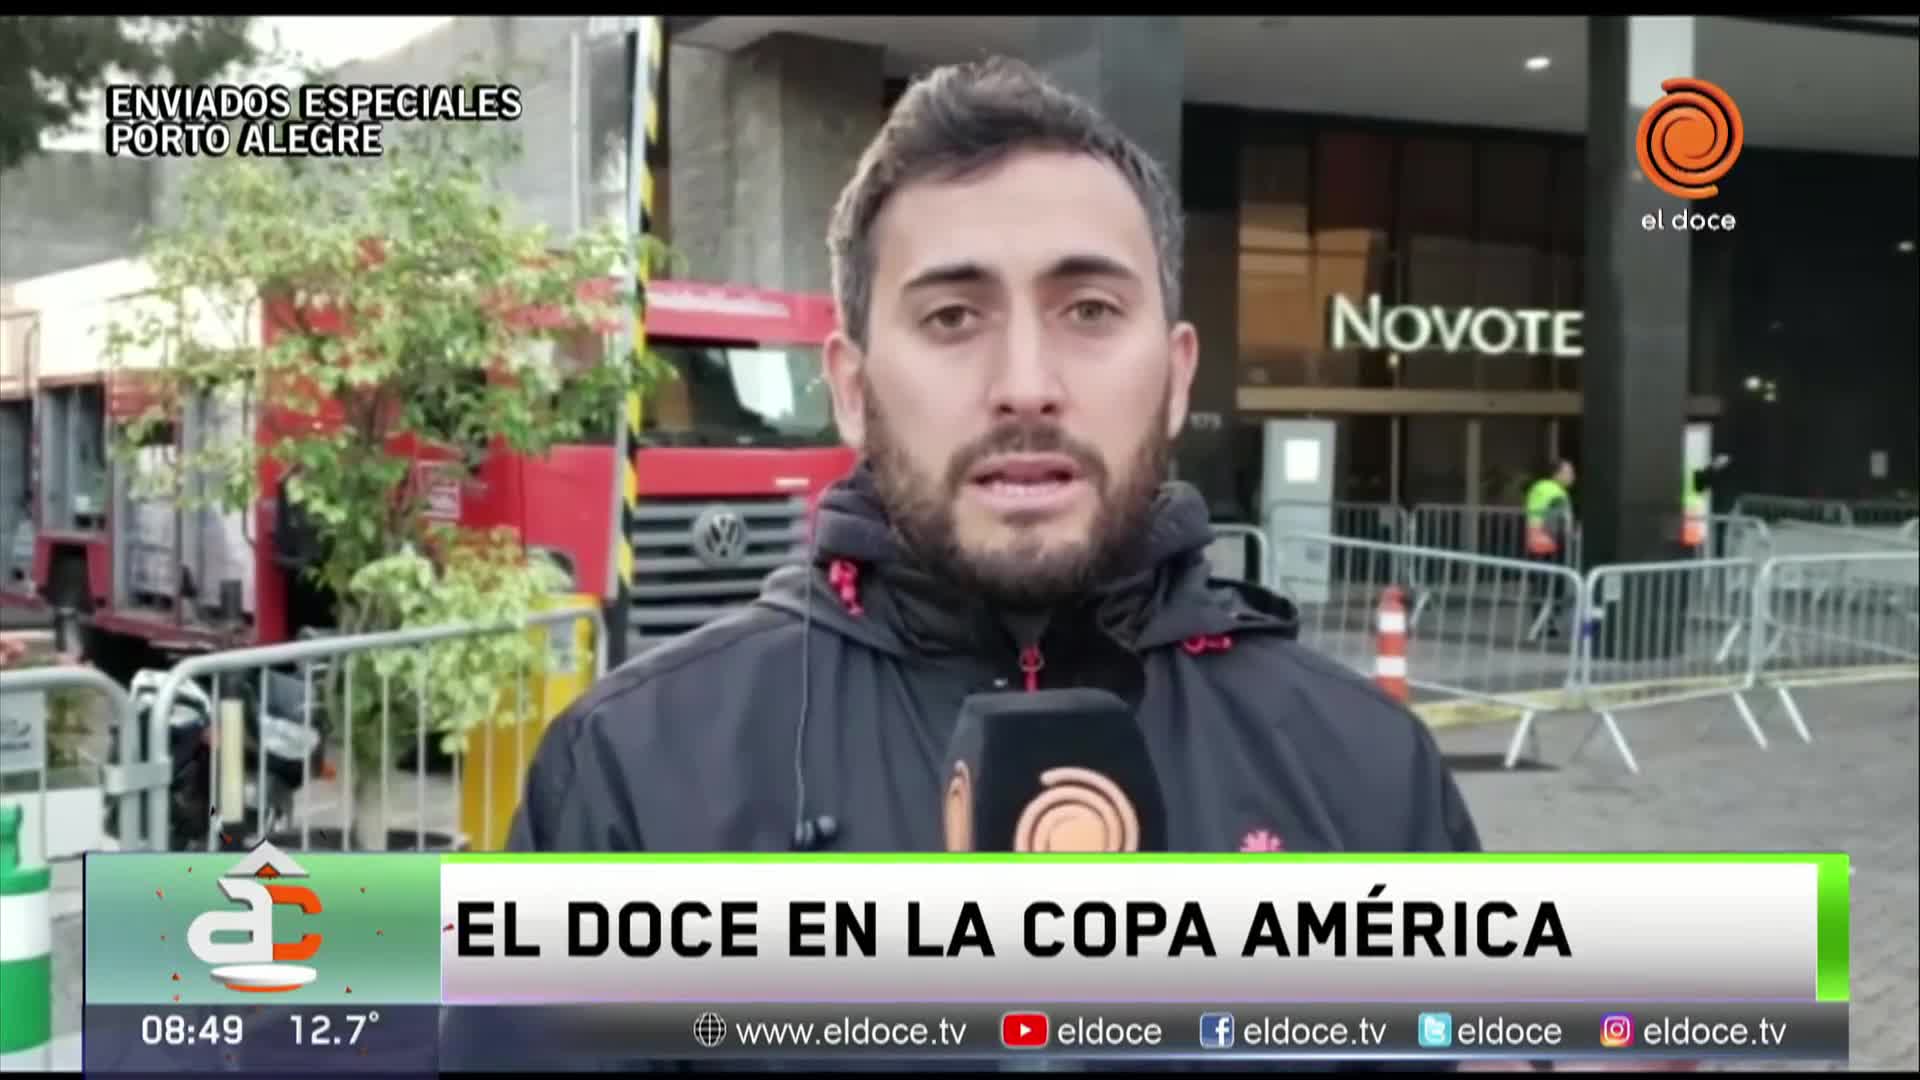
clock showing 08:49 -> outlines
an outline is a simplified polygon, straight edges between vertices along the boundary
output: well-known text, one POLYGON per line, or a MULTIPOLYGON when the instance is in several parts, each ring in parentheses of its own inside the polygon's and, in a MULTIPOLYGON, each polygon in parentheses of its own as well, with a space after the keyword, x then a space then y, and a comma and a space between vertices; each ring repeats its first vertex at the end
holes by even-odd
POLYGON ((148 1045, 186 1046, 203 1045, 218 1045, 235 1046, 244 1042, 245 1024, 242 1016, 231 1014, 215 1014, 201 1020, 178 1014, 152 1014, 141 1017, 140 1034, 142 1041, 148 1045))

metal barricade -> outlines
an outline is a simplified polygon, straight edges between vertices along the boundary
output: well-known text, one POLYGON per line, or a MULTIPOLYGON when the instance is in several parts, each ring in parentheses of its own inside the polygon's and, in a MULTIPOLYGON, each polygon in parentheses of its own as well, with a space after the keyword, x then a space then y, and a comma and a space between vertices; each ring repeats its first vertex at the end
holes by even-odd
MULTIPOLYGON (((475 734, 500 726, 503 713, 512 727, 515 777, 523 774, 537 736, 527 718, 538 708, 531 684, 558 665, 550 657, 537 670, 489 671, 479 640, 544 631, 553 652, 575 653, 583 620, 591 629, 594 676, 606 667, 605 628, 597 605, 568 605, 502 624, 464 624, 313 639, 190 657, 167 672, 153 695, 152 716, 167 717, 197 701, 212 711, 203 802, 193 808, 206 816, 204 838, 208 851, 267 839, 288 850, 384 850, 390 847, 460 848, 472 833, 496 836, 495 775, 482 776, 484 806, 469 827, 461 755, 453 755, 450 789, 429 776, 429 736, 439 737, 451 708, 486 710, 485 718, 467 728, 475 734), (397 756, 412 751, 412 821, 396 821, 393 782, 397 756), (323 761, 340 760, 315 769, 315 746, 324 747, 323 761), (429 814, 429 802, 452 805, 444 814, 429 814), (462 699, 449 699, 463 685, 479 688, 462 699), (241 744, 252 763, 226 750, 241 744), (370 809, 371 822, 355 812, 370 809)), ((180 847, 200 840, 199 823, 188 821, 170 831, 172 807, 164 789, 157 794, 162 836, 180 847)), ((489 770, 504 764, 494 751, 483 756, 489 770)))
MULTIPOLYGON (((1272 500, 1262 507, 1262 526, 1273 544, 1288 534, 1315 535, 1401 545, 1410 544, 1412 539, 1412 520, 1403 508, 1389 502, 1284 500, 1272 500)), ((1330 551, 1325 573, 1335 578, 1350 579, 1355 571, 1343 564, 1344 552, 1330 551)), ((1318 583, 1308 581, 1303 575, 1315 568, 1296 567, 1295 587, 1307 591, 1318 589, 1318 583)), ((1396 576, 1404 580, 1406 574, 1396 571, 1396 576)))
POLYGON ((1374 669, 1376 612, 1386 585, 1408 587, 1411 574, 1438 585, 1425 622, 1410 631, 1406 647, 1408 684, 1417 699, 1479 701, 1519 710, 1523 719, 1508 750, 1508 767, 1517 762, 1537 712, 1562 710, 1573 704, 1581 579, 1571 569, 1550 564, 1409 547, 1321 535, 1293 534, 1283 537, 1276 551, 1276 588, 1298 608, 1303 643, 1357 671, 1370 674, 1374 669), (1347 569, 1320 588, 1321 568, 1337 564, 1347 569), (1303 567, 1309 589, 1294 588, 1303 567))
POLYGON ((1771 529, 1761 519, 1737 513, 1729 514, 1713 514, 1709 516, 1708 542, 1697 550, 1698 557, 1713 559, 1729 558, 1750 560, 1756 565, 1772 555, 1771 529))
MULTIPOLYGON (((1410 511, 1411 544, 1419 548, 1487 556, 1497 559, 1516 560, 1525 558, 1526 514, 1523 508, 1469 504, 1422 503, 1410 511)), ((1417 626, 1439 589, 1457 587, 1459 581, 1429 581, 1415 577, 1410 583, 1416 592, 1409 614, 1410 625, 1417 626)), ((1558 565, 1575 569, 1582 565, 1581 532, 1577 523, 1572 524, 1564 549, 1556 560, 1539 562, 1544 566, 1558 565)))
POLYGON ((1394 503, 1374 501, 1336 501, 1322 502, 1282 499, 1269 501, 1262 509, 1261 520, 1271 533, 1325 534, 1337 537, 1397 544, 1411 544, 1413 540, 1413 523, 1409 512, 1394 503))
POLYGON ((1757 518, 1771 524, 1783 521, 1796 521, 1843 526, 1850 526, 1853 521, 1847 505, 1829 500, 1762 494, 1744 494, 1737 498, 1732 509, 1733 515, 1757 518))
POLYGON ((1765 686, 1774 690, 1799 738, 1811 743, 1812 735, 1791 691, 1797 687, 1914 678, 1920 671, 1920 561, 1913 552, 1883 551, 1867 553, 1785 556, 1770 560, 1757 571, 1755 631, 1749 641, 1747 684, 1739 698, 1742 710, 1749 711, 1745 691, 1765 686))
POLYGON ((67 930, 81 912, 78 873, 65 883, 55 864, 68 864, 96 849, 151 847, 154 835, 164 837, 164 822, 143 830, 140 820, 145 790, 167 790, 169 773, 163 731, 141 746, 134 708, 123 688, 99 671, 85 666, 65 665, 0 670, 0 901, 0 952, 0 1008, 9 1023, 0 1023, 0 1075, 78 1067, 80 1034, 67 1027, 61 1006, 81 983, 80 951, 67 947, 67 930), (95 746, 59 745, 83 733, 95 746), (55 768, 55 750, 70 763, 55 768))
POLYGON ((82 691, 101 696, 105 703, 105 755, 80 769, 90 775, 105 802, 105 821, 77 823, 84 833, 100 827, 124 848, 164 848, 167 825, 151 816, 156 797, 163 809, 170 778, 165 727, 151 722, 141 739, 134 709, 123 687, 91 667, 66 665, 0 671, 0 795, 31 795, 36 803, 40 853, 48 853, 51 784, 49 710, 43 705, 48 695, 62 691, 82 691), (16 778, 31 773, 38 779, 29 787, 15 788, 16 778))
POLYGON ((1781 522, 1772 529, 1768 557, 1787 557, 1811 555, 1836 555, 1893 551, 1914 548, 1914 541, 1904 528, 1893 526, 1856 526, 1844 527, 1801 522, 1781 522))
POLYGON ((1273 563, 1269 538, 1263 530, 1252 525, 1238 524, 1213 524, 1212 529, 1216 541, 1230 543, 1237 541, 1243 546, 1240 555, 1242 576, 1254 581, 1264 588, 1273 589, 1273 563), (1249 543, 1252 547, 1254 574, 1245 574, 1246 547, 1249 543))
POLYGON ((1754 563, 1739 559, 1692 559, 1598 567, 1586 575, 1583 603, 1586 619, 1581 636, 1580 694, 1583 704, 1595 713, 1595 724, 1580 745, 1582 750, 1601 727, 1606 729, 1631 772, 1639 769, 1615 716, 1623 711, 1731 695, 1751 737, 1764 749, 1765 735, 1737 695, 1748 684, 1742 649, 1753 624, 1754 563))
POLYGON ((1863 528, 1891 528, 1898 529, 1916 519, 1916 514, 1920 514, 1920 505, 1909 501, 1887 500, 1865 500, 1845 504, 1848 518, 1853 526, 1863 528))

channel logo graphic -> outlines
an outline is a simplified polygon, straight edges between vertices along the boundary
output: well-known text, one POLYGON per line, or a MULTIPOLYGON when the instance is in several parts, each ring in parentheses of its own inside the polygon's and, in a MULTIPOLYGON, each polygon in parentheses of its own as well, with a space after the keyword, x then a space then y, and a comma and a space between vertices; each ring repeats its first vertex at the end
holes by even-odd
POLYGON ((1235 1016, 1230 1013, 1205 1013, 1200 1018, 1199 1042, 1203 1049, 1227 1049, 1234 1047, 1235 1037, 1235 1016))
POLYGON ((1443 1049, 1451 1047, 1453 1040, 1453 1020, 1450 1013, 1438 1012, 1419 1013, 1416 1027, 1419 1046, 1431 1049, 1443 1049))
POLYGON ((1011 1049, 1026 1049, 1043 1048, 1048 1044, 1050 1031, 1048 1015, 1038 1012, 1010 1012, 1002 1016, 1002 1045, 1011 1049))
POLYGON ((1629 1014, 1618 1013, 1605 1016, 1601 1020, 1600 1043, 1603 1048, 1614 1049, 1631 1048, 1634 1044, 1635 1031, 1633 1017, 1629 1014))
POLYGON ((308 877, 302 866, 264 840, 215 882, 228 899, 245 905, 243 912, 224 907, 209 910, 195 918, 188 927, 189 952, 212 968, 212 978, 234 992, 265 993, 293 991, 316 980, 317 969, 302 965, 317 953, 324 939, 317 933, 304 933, 296 943, 274 942, 274 908, 281 905, 292 906, 309 915, 322 912, 320 897, 307 886, 270 883, 282 879, 308 877), (214 941, 215 934, 243 935, 243 941, 214 941))
POLYGON ((1744 146, 1744 127, 1740 111, 1726 91, 1711 82, 1690 78, 1671 78, 1660 84, 1665 95, 1648 108, 1640 123, 1637 135, 1637 153, 1643 173, 1659 190, 1681 199, 1696 200, 1712 197, 1720 193, 1716 183, 1728 174, 1744 146))

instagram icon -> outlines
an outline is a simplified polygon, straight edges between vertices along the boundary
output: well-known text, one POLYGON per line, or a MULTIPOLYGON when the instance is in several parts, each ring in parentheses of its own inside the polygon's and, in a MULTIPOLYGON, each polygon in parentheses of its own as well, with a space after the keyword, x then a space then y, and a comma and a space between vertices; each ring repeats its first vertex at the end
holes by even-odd
POLYGON ((1616 1013, 1607 1015, 1601 1021, 1600 1043, 1603 1048, 1613 1049, 1630 1048, 1634 1043, 1634 1018, 1629 1014, 1616 1013))

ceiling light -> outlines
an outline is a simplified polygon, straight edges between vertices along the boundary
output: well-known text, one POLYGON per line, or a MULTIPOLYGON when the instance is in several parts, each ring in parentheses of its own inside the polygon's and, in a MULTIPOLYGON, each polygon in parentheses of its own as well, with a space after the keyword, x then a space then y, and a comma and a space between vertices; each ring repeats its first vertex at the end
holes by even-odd
POLYGON ((1910 254, 1914 253, 1916 246, 1914 240, 1901 240, 1896 246, 1898 251, 1903 254, 1910 254))
POLYGON ((1548 69, 1551 65, 1551 57, 1542 55, 1532 57, 1526 60, 1524 66, 1528 72, 1539 72, 1548 69))

